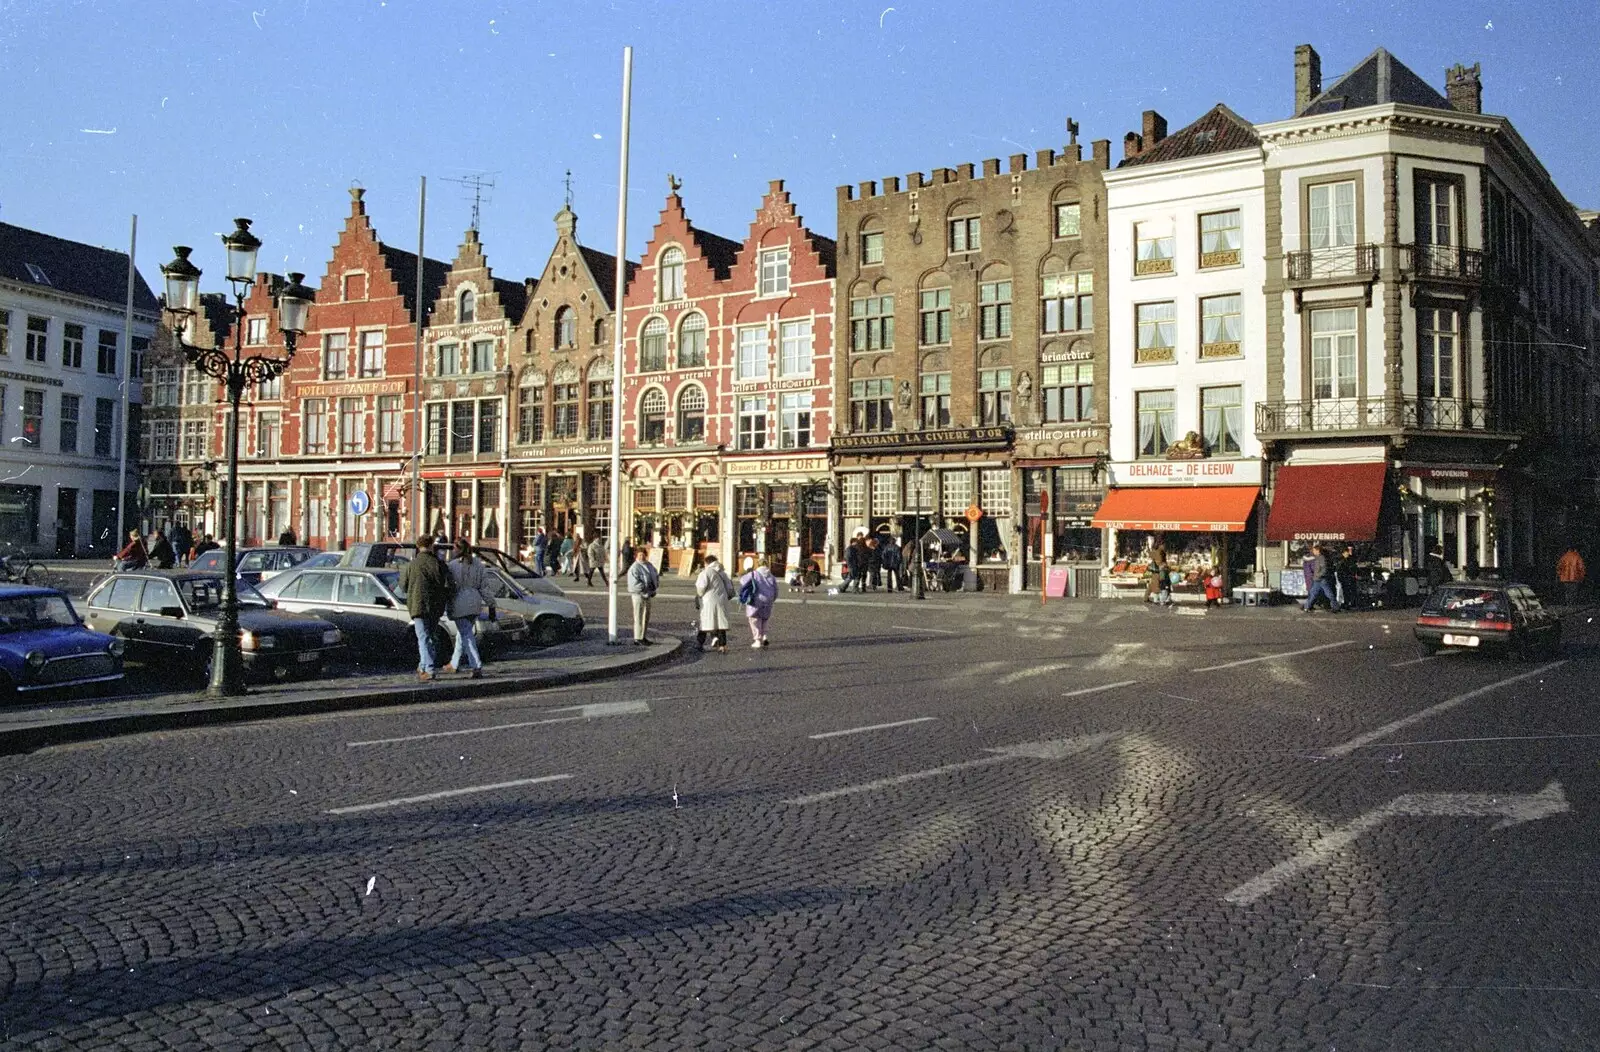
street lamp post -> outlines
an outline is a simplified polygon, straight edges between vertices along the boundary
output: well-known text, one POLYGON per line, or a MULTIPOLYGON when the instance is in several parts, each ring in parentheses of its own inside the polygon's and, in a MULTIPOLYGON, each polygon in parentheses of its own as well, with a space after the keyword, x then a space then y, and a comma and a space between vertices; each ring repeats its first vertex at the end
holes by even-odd
POLYGON ((914 509, 913 548, 915 555, 911 569, 911 593, 913 600, 924 600, 926 596, 926 562, 922 539, 923 504, 927 483, 927 478, 922 460, 919 456, 914 462, 916 500, 914 509))
POLYGON ((224 594, 215 639, 207 695, 215 698, 245 695, 239 625, 236 574, 239 427, 242 396, 246 388, 276 378, 291 364, 298 336, 304 333, 313 292, 302 284, 304 274, 289 273, 289 283, 279 291, 278 308, 286 355, 243 355, 244 301, 256 280, 256 259, 262 242, 249 231, 250 219, 238 218, 235 231, 222 237, 227 256, 227 277, 233 288, 236 307, 232 349, 195 347, 183 343, 183 333, 198 308, 200 270, 188 258, 192 250, 186 246, 175 246, 175 260, 162 267, 167 293, 167 310, 175 317, 174 332, 187 360, 204 374, 225 384, 229 401, 226 499, 224 503, 224 594))

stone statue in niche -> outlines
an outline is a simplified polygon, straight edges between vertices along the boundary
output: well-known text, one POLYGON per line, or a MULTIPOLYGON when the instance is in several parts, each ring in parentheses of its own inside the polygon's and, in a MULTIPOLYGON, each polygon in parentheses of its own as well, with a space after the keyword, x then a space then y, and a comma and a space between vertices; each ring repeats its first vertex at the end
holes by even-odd
POLYGON ((1018 421, 1026 426, 1036 425, 1038 413, 1034 400, 1033 381, 1030 372, 1024 371, 1019 376, 1016 386, 1016 414, 1018 421))
POLYGON ((1201 459, 1206 457, 1207 453, 1204 442, 1197 431, 1188 431, 1183 438, 1172 443, 1166 450, 1165 457, 1170 460, 1178 460, 1201 459))
POLYGON ((908 412, 911 407, 913 399, 912 387, 909 381, 902 380, 899 386, 897 397, 897 401, 900 409, 904 412, 908 412))

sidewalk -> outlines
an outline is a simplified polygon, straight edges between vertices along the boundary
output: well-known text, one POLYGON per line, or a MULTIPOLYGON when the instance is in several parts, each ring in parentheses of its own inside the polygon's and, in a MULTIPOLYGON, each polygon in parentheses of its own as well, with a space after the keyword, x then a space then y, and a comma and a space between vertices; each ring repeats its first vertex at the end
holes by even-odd
POLYGON ((533 655, 486 664, 483 679, 471 680, 461 673, 424 684, 417 680, 415 672, 354 676, 278 684, 252 684, 246 697, 212 700, 197 692, 146 695, 111 699, 81 699, 0 709, 0 755, 20 753, 52 745, 127 734, 254 721, 260 719, 493 696, 617 677, 665 663, 682 649, 682 640, 660 634, 651 648, 637 648, 625 639, 623 645, 609 646, 604 629, 589 628, 579 640, 536 651, 533 655))

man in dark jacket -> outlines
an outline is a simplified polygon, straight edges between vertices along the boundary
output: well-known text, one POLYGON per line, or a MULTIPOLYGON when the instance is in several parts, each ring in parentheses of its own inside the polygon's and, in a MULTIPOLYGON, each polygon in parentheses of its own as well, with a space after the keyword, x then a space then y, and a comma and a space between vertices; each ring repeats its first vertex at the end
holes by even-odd
POLYGON ((1353 546, 1346 545, 1336 564, 1336 570, 1339 589, 1343 597, 1343 605, 1353 609, 1359 606, 1358 598, 1358 569, 1353 546))
POLYGON ((426 683, 434 678, 436 662, 430 635, 450 606, 452 577, 433 552, 433 536, 429 534, 418 537, 415 556, 401 569, 398 582, 406 597, 407 608, 412 620, 419 647, 419 662, 418 679, 426 683))
POLYGON ((185 565, 189 559, 194 540, 193 536, 189 528, 181 523, 173 526, 169 534, 169 538, 178 564, 185 565))
POLYGON ((1312 546, 1314 580, 1303 608, 1306 613, 1311 612, 1320 597, 1326 597, 1331 612, 1339 612, 1340 606, 1336 591, 1336 563, 1319 543, 1312 546))
POLYGON ((877 537, 869 537, 864 541, 865 570, 871 589, 875 591, 879 589, 882 583, 881 571, 882 567, 882 557, 877 537))
POLYGON ((885 577, 887 591, 903 591, 906 587, 904 576, 901 570, 902 564, 900 548, 891 534, 880 532, 880 558, 885 577))
POLYGON ((861 537, 854 537, 846 549, 845 562, 848 576, 845 585, 845 592, 850 591, 852 587, 859 592, 865 592, 865 547, 861 537))
POLYGON ((151 532, 149 547, 149 560, 157 569, 170 569, 174 567, 176 557, 173 547, 162 530, 158 529, 151 532))

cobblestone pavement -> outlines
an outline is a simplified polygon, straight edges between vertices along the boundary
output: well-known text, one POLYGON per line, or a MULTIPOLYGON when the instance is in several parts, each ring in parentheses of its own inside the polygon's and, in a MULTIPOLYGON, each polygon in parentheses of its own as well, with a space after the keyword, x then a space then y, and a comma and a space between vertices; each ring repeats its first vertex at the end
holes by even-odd
MULTIPOLYGON (((1420 660, 1402 617, 1168 615, 1136 607, 1080 616, 932 600, 920 606, 869 595, 851 603, 780 603, 769 649, 752 650, 736 625, 729 654, 696 655, 630 680, 511 696, 127 737, 1 758, 0 1048, 1319 1049, 1562 1049, 1591 1047, 1600 1027, 1595 811, 1599 789, 1591 711, 1600 637, 1577 616, 1559 660, 1522 666, 1477 655, 1420 660)), ((656 621, 677 632, 691 607, 667 595, 656 621)))

